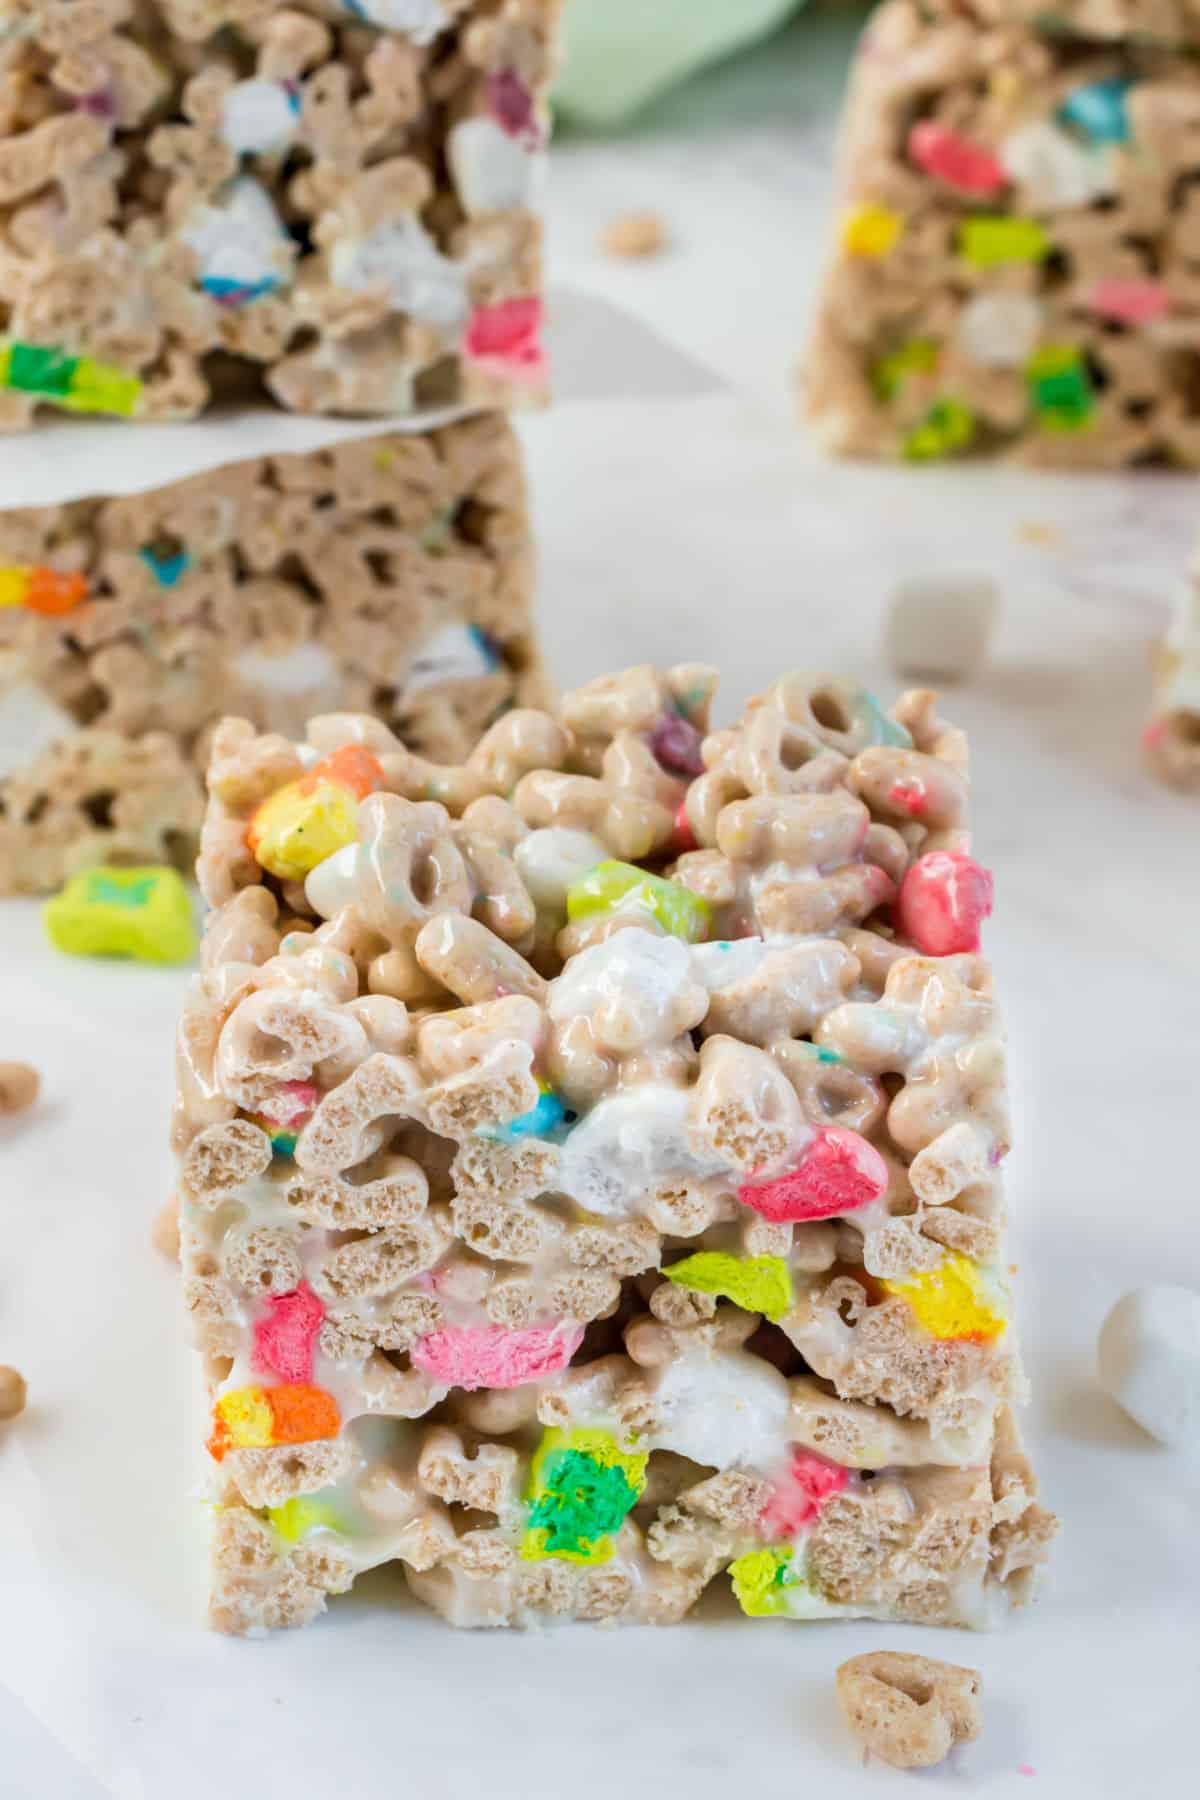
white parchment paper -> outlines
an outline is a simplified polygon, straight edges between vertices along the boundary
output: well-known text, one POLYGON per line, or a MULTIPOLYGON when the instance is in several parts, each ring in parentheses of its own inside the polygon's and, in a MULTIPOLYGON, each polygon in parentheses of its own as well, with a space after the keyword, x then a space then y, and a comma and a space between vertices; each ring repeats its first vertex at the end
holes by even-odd
MULTIPOLYGON (((340 442, 389 434, 422 432, 467 415, 470 408, 445 408, 414 417, 356 420, 300 417, 265 405, 217 412, 192 422, 141 425, 124 421, 46 416, 34 431, 0 439, 0 508, 56 506, 82 497, 137 494, 232 463, 265 455, 312 452, 340 442)), ((565 286, 552 292, 548 309, 548 349, 555 406, 561 407, 599 399, 679 399, 714 391, 722 384, 714 372, 611 301, 565 286)))

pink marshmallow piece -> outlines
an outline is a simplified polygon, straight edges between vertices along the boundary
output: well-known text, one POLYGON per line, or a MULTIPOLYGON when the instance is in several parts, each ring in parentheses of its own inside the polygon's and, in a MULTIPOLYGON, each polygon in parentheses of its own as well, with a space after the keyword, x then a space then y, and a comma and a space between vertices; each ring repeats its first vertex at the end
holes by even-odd
POLYGON ((820 1220, 850 1213, 874 1202, 888 1186, 888 1169, 880 1153, 860 1134, 842 1127, 818 1127, 792 1168, 772 1179, 742 1183, 738 1190, 739 1200, 772 1222, 820 1220))
POLYGON ((546 371, 546 358, 540 342, 544 313, 542 302, 538 297, 517 297, 490 305, 479 305, 470 316, 463 342, 463 354, 483 370, 510 380, 533 383, 542 380, 546 371))
POLYGON ((266 1313, 255 1323, 252 1362, 254 1372, 265 1375, 275 1374, 285 1382, 305 1384, 311 1381, 316 1337, 325 1315, 324 1305, 305 1281, 296 1288, 283 1294, 266 1296, 266 1313))
POLYGON ((759 1529, 766 1538, 773 1541, 792 1537, 815 1522, 827 1500, 845 1488, 849 1478, 847 1469, 807 1449, 794 1448, 786 1477, 777 1485, 758 1517, 759 1529))
POLYGON ((296 1080, 284 1083, 261 1109, 261 1116, 278 1127, 288 1128, 307 1118, 320 1102, 323 1091, 313 1082, 296 1080))
POLYGON ((947 127, 930 119, 914 124, 908 137, 908 153, 912 161, 926 173, 963 193, 986 196, 994 195, 1007 184, 1009 177, 1004 167, 989 150, 947 127))
POLYGON ((1147 281, 1110 277, 1097 282, 1090 291, 1087 302, 1091 310, 1105 317, 1131 325, 1145 325, 1164 317, 1171 309, 1171 296, 1166 284, 1158 281, 1147 281))
POLYGON ((935 851, 922 856, 906 873, 899 892, 896 909, 900 936, 925 955, 938 956, 975 952, 980 949, 980 926, 993 910, 993 876, 963 852, 935 851))
POLYGON ((444 1326, 420 1338, 410 1354, 413 1364, 446 1386, 472 1391, 485 1387, 511 1389, 559 1371, 567 1365, 583 1340, 584 1328, 575 1322, 559 1321, 553 1324, 510 1330, 500 1326, 444 1326))

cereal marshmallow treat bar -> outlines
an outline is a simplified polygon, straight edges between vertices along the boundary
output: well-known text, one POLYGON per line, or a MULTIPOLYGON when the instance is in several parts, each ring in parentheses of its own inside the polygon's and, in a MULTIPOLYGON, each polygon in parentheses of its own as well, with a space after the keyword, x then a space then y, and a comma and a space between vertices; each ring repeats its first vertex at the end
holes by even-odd
POLYGON ((1152 712, 1143 734, 1143 745, 1152 771, 1167 784, 1185 790, 1200 792, 1200 553, 1196 555, 1178 597, 1171 626, 1155 655, 1155 680, 1152 712))
POLYGON ((424 433, 359 441, 315 453, 258 459, 133 497, 0 513, 0 891, 38 892, 95 863, 187 861, 193 856, 203 808, 201 779, 212 723, 232 705, 263 729, 299 732, 312 712, 346 707, 378 714, 410 745, 449 760, 460 758, 504 708, 544 697, 532 623, 533 554, 519 447, 505 420, 493 414, 424 433))
POLYGON ((396 1559, 418 1596, 455 1625, 519 1625, 541 1616, 676 1621, 724 1570, 748 1615, 800 1619, 851 1615, 980 1626, 1024 1599, 1052 1532, 1012 1419, 1023 1388, 1010 1317, 1000 1166, 1009 1143, 1002 1037, 978 935, 992 883, 968 852, 966 746, 922 690, 888 712, 849 682, 794 674, 775 683, 732 729, 710 731, 711 670, 636 668, 573 693, 559 715, 512 711, 456 766, 422 761, 367 718, 315 718, 298 745, 227 719, 215 736, 199 874, 211 910, 202 965, 182 1018, 176 1126, 185 1300, 206 1370, 215 1544, 212 1620, 233 1633, 307 1622, 364 1569, 396 1559))
POLYGON ((40 407, 148 420, 192 418, 219 396, 265 390, 284 407, 301 412, 393 415, 453 403, 502 407, 542 397, 544 382, 538 181, 548 135, 547 104, 559 0, 28 0, 8 0, 0 26, 0 427, 27 427, 40 407))
POLYGON ((827 447, 841 453, 926 460, 988 452, 1039 465, 1200 464, 1200 64, 1200 10, 1171 3, 1137 8, 1090 0, 1055 9, 1003 0, 887 0, 867 27, 848 98, 843 149, 844 208, 805 369, 806 410, 827 447), (1124 39, 1119 28, 1135 10, 1138 30, 1124 39))

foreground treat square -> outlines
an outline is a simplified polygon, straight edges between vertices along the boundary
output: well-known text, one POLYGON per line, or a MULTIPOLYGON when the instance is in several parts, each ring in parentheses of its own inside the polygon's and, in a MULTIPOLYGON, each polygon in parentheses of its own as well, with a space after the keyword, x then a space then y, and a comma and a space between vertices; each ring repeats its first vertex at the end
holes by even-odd
POLYGON ((1200 464, 1200 328, 1195 271, 1200 253, 1200 203, 1193 138, 1200 115, 1200 70, 1190 49, 1146 38, 1085 37, 1048 22, 1013 21, 1021 7, 959 0, 888 0, 866 27, 846 105, 839 232, 803 373, 807 412, 825 446, 840 453, 925 461, 987 453, 1041 465, 1200 464))
POLYGON ((506 407, 545 397, 538 186, 549 132, 546 103, 561 0, 204 0, 13 0, 0 33, 0 204, 4 209, 0 286, 0 428, 27 427, 40 408, 144 420, 193 418, 219 397, 258 394, 296 412, 395 415, 452 404, 506 407))
POLYGON ((234 1633, 307 1622, 369 1567, 396 1560, 416 1594, 457 1626, 520 1625, 545 1616, 673 1622, 724 1572, 748 1616, 801 1619, 853 1615, 982 1626, 1025 1598, 1052 1531, 1012 1420, 1023 1389, 1010 1315, 1001 1164, 1009 1143, 1003 1041, 979 937, 992 883, 968 852, 966 742, 920 690, 887 711, 852 683, 801 674, 777 681, 730 730, 709 727, 714 672, 689 665, 604 678, 570 695, 558 716, 521 708, 496 723, 461 764, 421 759, 368 718, 317 717, 294 745, 229 719, 215 733, 199 877, 212 913, 180 1031, 175 1129, 184 1298, 209 1389, 207 1452, 214 1512, 213 1622, 234 1633))
POLYGON ((0 891, 39 892, 96 863, 187 863, 193 856, 202 812, 201 778, 213 722, 233 706, 264 730, 298 732, 313 711, 372 711, 411 745, 441 758, 459 759, 506 706, 544 697, 531 619, 533 558, 520 449, 506 421, 494 415, 427 432, 362 440, 310 454, 256 459, 136 496, 0 513, 0 891))

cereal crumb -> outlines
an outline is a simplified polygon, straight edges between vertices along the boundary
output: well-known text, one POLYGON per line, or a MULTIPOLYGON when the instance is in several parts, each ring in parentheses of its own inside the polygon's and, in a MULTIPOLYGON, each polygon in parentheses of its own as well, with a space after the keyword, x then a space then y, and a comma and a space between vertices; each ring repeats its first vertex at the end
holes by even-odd
POLYGON ((180 1239, 177 1198, 173 1195, 158 1211, 151 1225, 150 1238, 154 1249, 171 1260, 178 1260, 180 1251, 180 1239))
POLYGON ((666 223, 660 214, 650 211, 636 211, 620 215, 611 221, 602 234, 602 246, 609 255, 621 258, 641 258, 657 255, 665 248, 668 238, 666 223))
POLYGON ((15 1368, 7 1365, 0 1365, 0 1421, 11 1420, 21 1414, 25 1407, 27 1391, 25 1379, 15 1368))
POLYGON ((40 1085, 40 1078, 37 1070, 27 1064, 19 1062, 0 1062, 0 1114, 20 1112, 29 1107, 37 1097, 40 1085))
POLYGON ((975 1741, 983 1730, 979 1697, 983 1680, 977 1671, 914 1654, 878 1651, 849 1659, 836 1670, 838 1700, 850 1729, 869 1752, 895 1768, 926 1768, 942 1762, 956 1743, 975 1741))
POLYGON ((1021 522, 1017 534, 1020 541, 1031 545, 1048 549, 1057 547, 1061 543, 1062 535, 1057 527, 1049 523, 1029 520, 1021 522))

